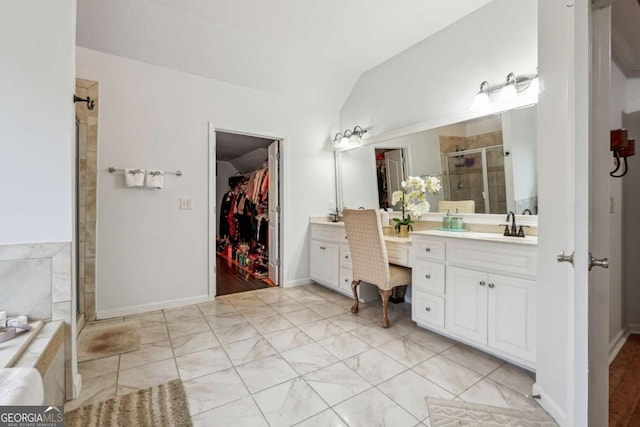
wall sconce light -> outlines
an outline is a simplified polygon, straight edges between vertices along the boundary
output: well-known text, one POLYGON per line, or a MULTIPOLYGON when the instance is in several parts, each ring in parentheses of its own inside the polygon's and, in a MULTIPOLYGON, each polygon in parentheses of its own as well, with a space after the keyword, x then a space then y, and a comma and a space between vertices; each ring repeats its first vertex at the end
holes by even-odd
POLYGON ((539 89, 538 82, 538 75, 529 75, 517 76, 513 73, 508 73, 505 84, 491 87, 487 81, 481 82, 480 90, 476 95, 469 109, 474 112, 485 112, 490 111, 492 105, 492 95, 496 96, 493 104, 502 105, 510 103, 514 101, 520 96, 524 94, 532 98, 532 103, 536 101, 539 89))
POLYGON ((626 129, 618 129, 610 131, 610 149, 613 153, 615 161, 615 169, 610 174, 611 177, 618 178, 624 177, 628 171, 628 166, 627 157, 635 155, 635 139, 628 139, 628 133, 626 129), (619 172, 621 165, 621 158, 624 163, 624 171, 619 172))
POLYGON ((334 148, 344 148, 348 146, 351 142, 352 137, 355 136, 359 139, 357 142, 361 142, 362 138, 366 135, 367 131, 362 128, 363 127, 356 125, 353 130, 348 129, 343 132, 338 132, 335 136, 332 142, 334 148))

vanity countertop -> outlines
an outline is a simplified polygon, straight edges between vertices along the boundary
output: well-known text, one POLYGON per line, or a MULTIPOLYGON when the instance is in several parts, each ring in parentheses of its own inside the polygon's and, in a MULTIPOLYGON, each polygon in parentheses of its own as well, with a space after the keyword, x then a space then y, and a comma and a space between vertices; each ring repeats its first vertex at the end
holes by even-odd
MULTIPOLYGON (((453 232, 441 230, 431 229, 429 230, 413 231, 411 235, 432 236, 452 238, 467 240, 495 242, 532 246, 537 246, 537 236, 516 237, 504 236, 498 233, 472 231, 460 232, 453 232)), ((324 217, 310 217, 310 223, 315 224, 326 225, 338 227, 344 227, 344 222, 333 222, 324 217)), ((403 238, 385 234, 384 239, 389 242, 404 243, 410 244, 411 238, 403 238)))

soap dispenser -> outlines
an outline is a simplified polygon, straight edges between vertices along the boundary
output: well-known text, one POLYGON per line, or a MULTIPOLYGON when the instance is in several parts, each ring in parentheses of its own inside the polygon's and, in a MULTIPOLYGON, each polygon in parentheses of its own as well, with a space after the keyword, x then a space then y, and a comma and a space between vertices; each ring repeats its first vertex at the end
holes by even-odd
POLYGON ((464 230, 463 222, 463 218, 462 217, 458 215, 458 209, 456 209, 456 216, 452 217, 451 218, 451 229, 459 231, 464 230))
POLYGON ((450 229, 451 227, 451 221, 450 210, 447 210, 446 214, 447 215, 443 216, 442 224, 442 228, 445 229, 450 229))

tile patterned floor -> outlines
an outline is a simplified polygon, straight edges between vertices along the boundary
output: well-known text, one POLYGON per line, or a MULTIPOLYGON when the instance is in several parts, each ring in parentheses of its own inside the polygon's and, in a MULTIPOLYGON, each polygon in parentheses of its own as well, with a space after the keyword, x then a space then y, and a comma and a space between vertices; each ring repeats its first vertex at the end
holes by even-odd
POLYGON ((530 392, 534 379, 533 374, 495 358, 418 327, 410 319, 409 304, 391 305, 389 315, 392 325, 388 330, 377 326, 382 309, 378 302, 363 305, 358 316, 350 313, 351 300, 321 286, 311 284, 289 289, 271 288, 217 297, 214 302, 87 324, 88 329, 109 322, 140 322, 142 347, 135 352, 82 363, 79 368, 84 384, 80 398, 64 405, 67 410, 177 378, 183 380, 194 425, 273 426, 429 426, 429 415, 425 400, 427 396, 522 409, 536 408, 537 404, 522 395, 530 392))

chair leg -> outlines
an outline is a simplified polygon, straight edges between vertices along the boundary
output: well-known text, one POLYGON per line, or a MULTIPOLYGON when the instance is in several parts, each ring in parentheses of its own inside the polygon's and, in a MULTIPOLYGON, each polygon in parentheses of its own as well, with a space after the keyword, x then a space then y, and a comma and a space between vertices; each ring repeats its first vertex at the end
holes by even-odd
POLYGON ((380 326, 387 329, 390 325, 387 315, 388 304, 389 298, 392 294, 392 290, 382 290, 378 290, 382 300, 382 318, 380 324, 380 326))
POLYGON ((354 304, 351 308, 351 312, 354 314, 357 314, 359 310, 358 304, 359 304, 357 289, 360 283, 360 280, 353 280, 351 286, 354 298, 354 304))

